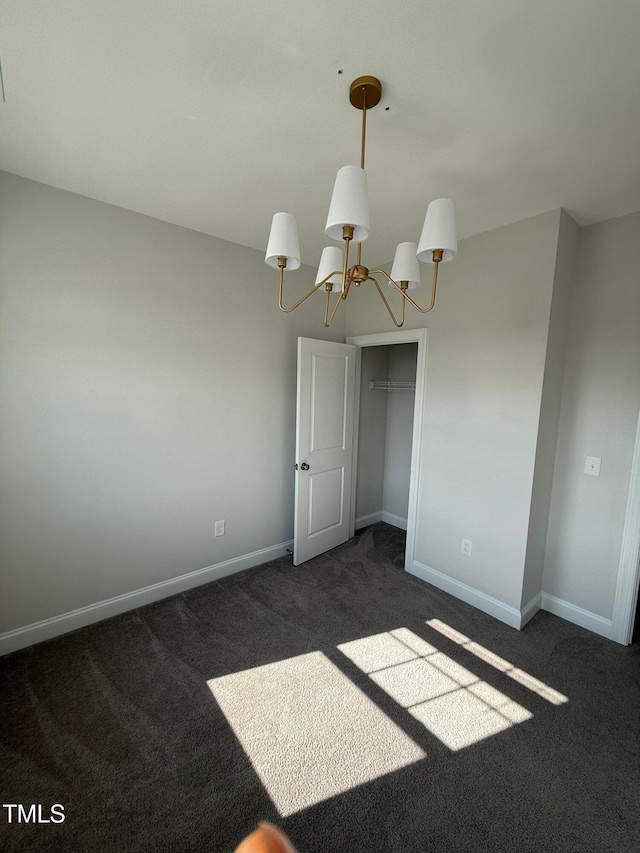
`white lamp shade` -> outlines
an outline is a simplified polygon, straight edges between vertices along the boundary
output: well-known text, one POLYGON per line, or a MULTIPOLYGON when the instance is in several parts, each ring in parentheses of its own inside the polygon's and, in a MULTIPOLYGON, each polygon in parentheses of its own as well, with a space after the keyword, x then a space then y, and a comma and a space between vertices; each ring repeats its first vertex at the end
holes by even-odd
MULTIPOLYGON (((318 284, 333 272, 342 271, 343 261, 342 251, 336 247, 333 246, 329 247, 325 247, 322 252, 315 283, 318 284)), ((341 286, 342 282, 342 274, 338 272, 338 274, 331 277, 327 283, 341 286)))
POLYGON ((433 250, 443 250, 442 264, 448 262, 457 257, 457 237, 454 202, 450 199, 444 198, 432 201, 428 206, 416 256, 421 263, 433 263, 433 250))
POLYGON ((337 174, 324 234, 331 239, 338 241, 343 241, 343 226, 352 226, 354 230, 353 241, 357 243, 363 242, 369 235, 369 215, 366 172, 362 168, 354 166, 345 166, 340 169, 337 174))
POLYGON ((265 257, 265 263, 271 267, 278 269, 278 258, 283 256, 287 258, 286 271, 297 270, 301 264, 296 219, 290 214, 281 212, 274 214, 265 257))
POLYGON ((417 244, 412 242, 404 242, 398 244, 395 255, 393 265, 391 272, 391 278, 398 284, 402 281, 407 281, 409 289, 415 289, 420 283, 420 266, 416 256, 417 244))

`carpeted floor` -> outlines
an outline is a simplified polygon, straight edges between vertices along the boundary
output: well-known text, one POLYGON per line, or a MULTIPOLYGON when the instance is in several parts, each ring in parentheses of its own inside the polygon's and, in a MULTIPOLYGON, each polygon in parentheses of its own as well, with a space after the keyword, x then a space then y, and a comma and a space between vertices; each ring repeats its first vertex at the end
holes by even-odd
POLYGON ((546 613, 540 613, 520 633, 403 572, 404 533, 382 523, 366 529, 348 543, 298 568, 284 558, 0 659, 1 803, 40 804, 45 818, 52 804, 64 805, 65 822, 40 824, 9 822, 6 806, 0 814, 0 848, 4 851, 209 851, 227 853, 263 818, 282 826, 302 853, 532 852, 631 853, 640 850, 640 647, 621 647, 546 613))

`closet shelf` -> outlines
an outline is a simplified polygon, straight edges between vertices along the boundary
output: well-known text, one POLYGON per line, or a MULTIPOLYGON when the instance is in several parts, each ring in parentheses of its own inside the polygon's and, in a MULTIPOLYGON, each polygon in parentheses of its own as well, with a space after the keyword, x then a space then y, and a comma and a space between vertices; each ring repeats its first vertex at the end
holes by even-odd
POLYGON ((396 391, 415 391, 415 381, 396 381, 374 380, 370 380, 370 390, 384 390, 389 392, 396 391))

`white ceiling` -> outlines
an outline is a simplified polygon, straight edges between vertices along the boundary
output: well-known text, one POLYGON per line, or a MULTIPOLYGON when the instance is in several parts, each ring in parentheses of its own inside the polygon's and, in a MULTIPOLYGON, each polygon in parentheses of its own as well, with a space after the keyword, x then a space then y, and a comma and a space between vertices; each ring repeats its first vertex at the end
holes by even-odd
POLYGON ((348 104, 349 82, 366 73, 381 78, 384 99, 368 116, 367 162, 372 232, 362 259, 369 265, 390 261, 397 241, 417 240, 428 201, 441 195, 455 198, 461 238, 563 205, 581 225, 640 210, 640 1, 636 0, 407 0, 394 4, 386 0, 112 0, 4 0, 0 6, 0 46, 6 101, 0 104, 0 169, 259 249, 265 248, 272 214, 284 209, 298 218, 303 262, 316 266, 325 240, 323 231, 335 174, 339 166, 359 163, 361 113, 348 104))

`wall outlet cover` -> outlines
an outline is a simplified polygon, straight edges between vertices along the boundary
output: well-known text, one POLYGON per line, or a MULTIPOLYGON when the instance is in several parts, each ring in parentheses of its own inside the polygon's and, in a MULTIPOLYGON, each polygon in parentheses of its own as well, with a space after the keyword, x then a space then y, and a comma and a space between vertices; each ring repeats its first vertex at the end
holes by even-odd
POLYGON ((600 457, 587 456, 586 459, 584 473, 595 476, 599 476, 600 473, 601 459, 600 457))

